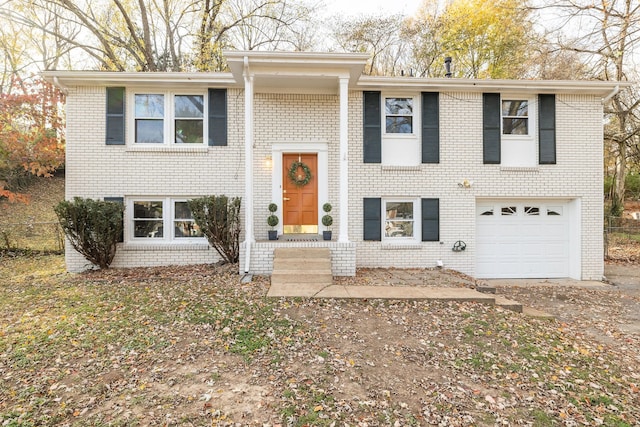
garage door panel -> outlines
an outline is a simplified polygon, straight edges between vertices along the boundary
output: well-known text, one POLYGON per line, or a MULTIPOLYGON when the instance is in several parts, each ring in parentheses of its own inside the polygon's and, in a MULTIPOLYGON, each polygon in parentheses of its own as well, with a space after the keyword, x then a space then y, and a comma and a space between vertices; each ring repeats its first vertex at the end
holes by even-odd
POLYGON ((541 278, 568 277, 570 252, 569 227, 566 204, 553 201, 546 204, 542 201, 523 202, 501 201, 494 203, 479 203, 477 208, 476 237, 477 241, 476 270, 477 277, 490 278, 541 278), (516 207, 514 215, 501 215, 502 206, 516 207), (555 211, 562 212, 563 215, 547 215, 547 205, 553 206, 555 211), (490 216, 482 216, 481 213, 491 209, 498 214, 490 216), (533 210, 530 206, 535 206, 538 210, 533 210))

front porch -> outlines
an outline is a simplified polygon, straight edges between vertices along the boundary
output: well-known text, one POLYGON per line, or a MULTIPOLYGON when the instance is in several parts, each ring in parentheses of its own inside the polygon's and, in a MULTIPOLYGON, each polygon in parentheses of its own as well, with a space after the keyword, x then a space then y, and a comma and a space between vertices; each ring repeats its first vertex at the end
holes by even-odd
POLYGON ((273 268, 273 257, 275 248, 329 248, 331 252, 331 256, 332 272, 333 276, 355 276, 356 272, 356 244, 352 242, 326 241, 320 239, 316 241, 311 240, 303 241, 286 241, 285 239, 275 240, 261 240, 251 243, 250 257, 247 257, 247 242, 242 242, 240 246, 240 261, 239 270, 241 274, 248 270, 249 273, 257 275, 271 275, 273 268), (245 262, 249 262, 249 268, 245 269, 245 262))

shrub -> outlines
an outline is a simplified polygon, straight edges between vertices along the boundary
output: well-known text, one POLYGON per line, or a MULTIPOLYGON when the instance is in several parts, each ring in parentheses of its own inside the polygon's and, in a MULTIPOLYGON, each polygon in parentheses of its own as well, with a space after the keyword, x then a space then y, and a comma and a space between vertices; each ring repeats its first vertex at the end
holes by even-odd
POLYGON ((195 199, 189 200, 188 204, 196 223, 200 228, 211 246, 215 249, 225 262, 232 263, 238 262, 239 258, 239 240, 241 228, 240 217, 241 198, 229 198, 223 195, 218 196, 207 196, 195 199))
POLYGON ((333 223, 333 219, 331 215, 329 215, 329 213, 332 209, 332 205, 329 203, 325 203, 323 206, 323 210, 326 214, 321 218, 322 224, 326 227, 330 227, 333 223))
POLYGON ((277 205, 274 203, 270 203, 268 206, 268 210, 272 214, 268 216, 267 221, 268 225, 273 228, 278 225, 279 221, 279 218, 274 214, 277 210, 277 205))
POLYGON ((75 197, 72 201, 62 201, 54 209, 64 233, 72 246, 90 262, 101 269, 107 269, 115 256, 117 243, 121 238, 123 231, 123 206, 118 203, 75 197))

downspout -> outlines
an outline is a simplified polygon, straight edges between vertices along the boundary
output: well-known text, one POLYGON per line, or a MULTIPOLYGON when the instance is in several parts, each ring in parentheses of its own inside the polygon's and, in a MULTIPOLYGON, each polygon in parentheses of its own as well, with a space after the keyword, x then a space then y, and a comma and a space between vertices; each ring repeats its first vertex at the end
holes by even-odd
POLYGON ((610 94, 608 94, 604 99, 603 97, 602 103, 605 104, 620 91, 620 86, 618 85, 616 85, 610 94))
POLYGON ((61 83, 59 80, 60 79, 56 76, 53 77, 53 82, 55 86, 59 88, 65 96, 67 96, 69 91, 69 88, 61 83))
POLYGON ((245 245, 246 251, 245 256, 244 273, 248 274, 250 270, 252 244, 254 243, 253 216, 253 114, 253 78, 250 74, 249 67, 249 59, 246 55, 244 58, 244 75, 245 97, 245 226, 246 234, 245 245))

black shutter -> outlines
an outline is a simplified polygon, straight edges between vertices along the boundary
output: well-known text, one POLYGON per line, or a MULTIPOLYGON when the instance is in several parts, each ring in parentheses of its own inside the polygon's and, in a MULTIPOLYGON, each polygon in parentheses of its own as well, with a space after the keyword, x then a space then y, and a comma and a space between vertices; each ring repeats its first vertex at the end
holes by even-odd
POLYGON ((363 239, 371 241, 381 241, 381 232, 382 228, 381 217, 381 198, 363 198, 364 231, 363 239))
POLYGON ((555 94, 540 94, 538 104, 539 114, 539 164, 556 164, 556 139, 555 94))
POLYGON ((439 241, 439 199, 429 199, 425 198, 421 200, 422 228, 422 241, 439 241))
POLYGON ((500 150, 501 133, 500 126, 501 116, 500 95, 493 93, 483 93, 483 160, 484 164, 501 164, 500 150))
POLYGON ((363 159, 364 163, 381 163, 381 152, 382 148, 381 143, 381 93, 377 91, 365 91, 363 94, 363 159))
POLYGON ((106 90, 106 145, 125 145, 125 87, 108 87, 106 90))
POLYGON ((227 89, 209 89, 208 93, 209 101, 208 128, 208 146, 227 146, 227 89))
MULTIPOLYGON (((120 203, 118 204, 124 205, 124 198, 122 197, 104 197, 104 201, 109 202, 120 203)), ((123 242, 124 240, 124 215, 123 213, 122 233, 119 238, 118 242, 123 242)))
POLYGON ((422 92, 422 163, 439 163, 439 93, 435 92, 422 92))

